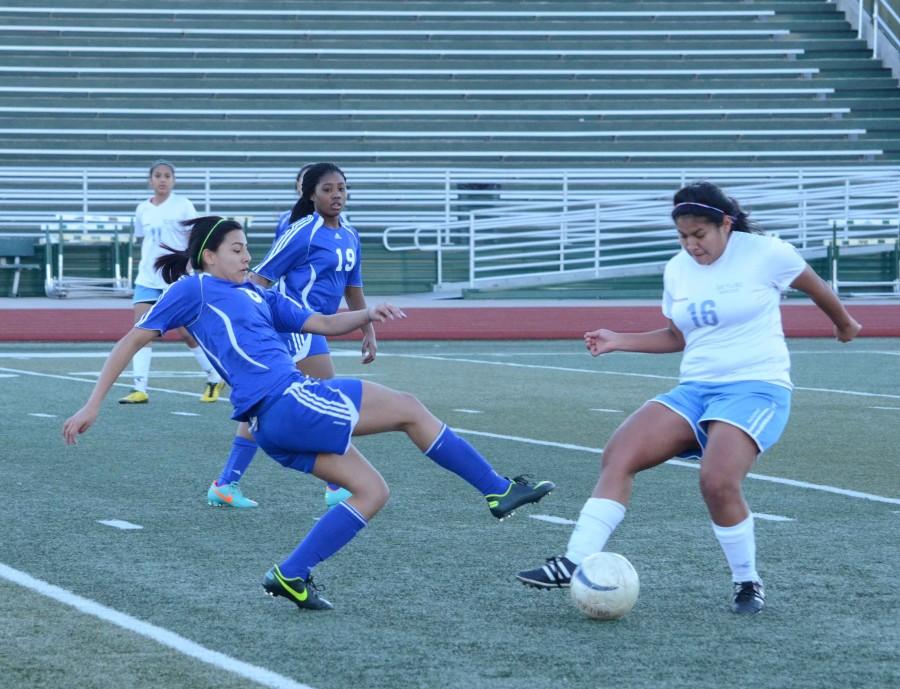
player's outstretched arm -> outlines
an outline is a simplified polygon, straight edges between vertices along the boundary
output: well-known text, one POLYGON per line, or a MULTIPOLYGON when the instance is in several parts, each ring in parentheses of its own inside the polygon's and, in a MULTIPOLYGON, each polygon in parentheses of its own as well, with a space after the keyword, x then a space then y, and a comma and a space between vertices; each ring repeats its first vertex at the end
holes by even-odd
MULTIPOLYGON (((370 323, 362 328, 363 337, 361 344, 362 359, 361 363, 368 364, 375 360, 377 352, 377 341, 374 328, 370 323)), ((354 286, 349 286, 345 288, 344 297, 350 310, 358 310, 368 308, 362 287, 354 286)))
POLYGON ((669 327, 658 330, 638 333, 620 333, 605 329, 600 329, 584 333, 585 346, 594 357, 602 354, 617 351, 652 353, 668 353, 682 351, 685 345, 683 335, 673 322, 669 321, 669 327))
POLYGON ((84 406, 64 422, 62 433, 67 444, 74 444, 78 435, 85 432, 96 420, 102 402, 109 390, 137 351, 157 337, 158 331, 133 328, 117 342, 106 361, 96 384, 90 396, 84 406))
POLYGON ((326 315, 315 313, 307 318, 303 326, 303 331, 329 336, 345 334, 362 327, 372 322, 381 322, 405 318, 406 314, 400 308, 388 303, 382 303, 364 310, 348 311, 332 315, 326 315))
POLYGON ((827 315, 834 325, 835 338, 842 342, 849 342, 861 331, 862 327, 848 312, 828 283, 821 279, 809 265, 796 277, 790 286, 807 294, 820 309, 827 315))

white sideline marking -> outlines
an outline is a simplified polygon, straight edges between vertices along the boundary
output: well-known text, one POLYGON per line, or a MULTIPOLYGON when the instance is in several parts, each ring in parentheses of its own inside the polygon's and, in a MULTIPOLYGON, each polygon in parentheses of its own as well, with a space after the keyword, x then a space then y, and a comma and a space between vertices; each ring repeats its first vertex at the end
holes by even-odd
POLYGON ((171 414, 176 415, 192 417, 194 417, 201 416, 197 413, 185 412, 177 411, 172 411, 171 414))
MULTIPOLYGON (((0 358, 23 359, 55 359, 62 358, 69 359, 92 358, 106 359, 111 351, 107 351, 73 352, 68 353, 63 351, 55 352, 0 352, 0 358)), ((153 358, 175 358, 188 357, 193 358, 193 354, 187 351, 183 352, 153 352, 153 358)))
MULTIPOLYGON (((748 478, 836 494, 890 504, 900 504, 900 499, 834 487, 826 485, 749 473, 748 478)), ((601 453, 603 449, 565 443, 561 443, 465 429, 454 428, 455 432, 563 449, 593 453, 601 453)), ((91 383, 96 381, 86 379, 14 369, 0 368, 0 372, 11 372, 42 377, 91 383)), ((900 399, 900 395, 892 395, 835 390, 831 391, 841 394, 860 395, 895 398, 900 399)), ((669 459, 667 464, 698 469, 700 463, 669 459)), ((199 398, 199 394, 160 388, 148 388, 149 390, 189 396, 199 398)), ((515 364, 496 362, 500 365, 516 366, 554 370, 558 367, 515 364)), ((438 360, 452 361, 455 359, 417 355, 395 355, 438 360)), ((635 374, 623 373, 617 375, 663 378, 667 377, 645 374, 635 374)), ((562 369, 593 373, 598 372, 587 369, 562 369)), ((496 363, 476 360, 470 360, 474 363, 496 363)), ((130 387, 129 385, 116 383, 119 387, 130 387)), ((811 388, 798 388, 796 389, 819 390, 811 388)))
MULTIPOLYGON (((6 368, 0 368, 0 371, 14 372, 23 375, 27 375, 79 382, 83 382, 95 384, 96 380, 78 377, 64 375, 43 373, 31 371, 6 368)), ((156 387, 148 387, 147 390, 150 391, 189 396, 199 398, 202 394, 189 392, 156 387)), ((113 383, 114 387, 132 388, 131 384, 121 383, 113 383)), ((229 401, 228 398, 220 397, 219 400, 229 401)))
POLYGON ((780 522, 790 522, 795 521, 797 519, 778 515, 775 515, 764 513, 753 512, 754 519, 760 519, 769 521, 780 522))
MULTIPOLYGON (((820 484, 816 484, 803 481, 751 473, 746 474, 748 478, 791 486, 816 490, 857 498, 890 504, 900 504, 900 499, 887 497, 820 484)), ((681 460, 671 459, 665 463, 671 465, 687 467, 696 469, 700 469, 700 462, 690 462, 681 460)))
POLYGON ((882 410, 899 411, 900 411, 900 407, 875 406, 871 406, 870 409, 882 410))
POLYGON ((0 378, 13 378, 18 377, 18 374, 0 374, 0 378))
MULTIPOLYGON (((613 371, 544 365, 484 360, 459 357, 451 357, 436 355, 402 354, 387 355, 407 358, 464 363, 468 363, 531 369, 548 370, 567 372, 655 379, 677 381, 679 377, 651 374, 613 371)), ((807 391, 891 399, 900 399, 900 395, 835 389, 794 386, 795 390, 807 391)))
MULTIPOLYGON (((900 499, 882 496, 820 484, 752 473, 747 473, 748 478, 790 486, 826 492, 883 503, 900 505, 900 499)), ((483 432, 458 428, 453 428, 456 433, 475 435, 510 440, 535 445, 555 447, 561 449, 599 453, 604 451, 600 448, 593 448, 577 445, 483 432)), ((696 469, 700 469, 700 463, 674 459, 670 459, 665 464, 696 469)))
POLYGON ((127 521, 115 519, 109 520, 97 520, 98 523, 122 530, 136 530, 143 529, 142 526, 127 521))
POLYGON ((471 414, 479 414, 483 413, 483 412, 479 410, 467 409, 463 408, 459 408, 457 409, 453 409, 453 411, 462 413, 471 414))
POLYGON ((572 525, 576 524, 576 522, 572 520, 564 518, 551 515, 539 514, 534 515, 529 515, 530 518, 555 524, 572 525))
POLYGON ((71 607, 79 611, 150 639, 177 652, 252 681, 260 685, 274 689, 313 689, 308 685, 300 683, 261 667, 249 664, 200 645, 176 633, 141 620, 33 577, 25 573, 0 563, 0 577, 71 607))
POLYGON ((39 413, 28 413, 29 416, 37 417, 42 418, 57 418, 57 415, 53 414, 39 413))
POLYGON ((622 410, 603 408, 591 408, 590 411, 602 412, 609 413, 623 413, 623 411, 622 410))

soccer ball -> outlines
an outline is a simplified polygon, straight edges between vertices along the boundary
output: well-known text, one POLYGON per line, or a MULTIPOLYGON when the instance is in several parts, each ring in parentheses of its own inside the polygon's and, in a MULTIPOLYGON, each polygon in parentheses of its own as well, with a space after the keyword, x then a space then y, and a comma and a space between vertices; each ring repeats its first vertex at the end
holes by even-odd
POLYGON ((575 570, 570 583, 570 594, 576 606, 589 617, 596 619, 617 619, 628 613, 636 602, 639 592, 639 578, 635 569, 624 556, 609 552, 601 552, 588 556, 575 570))

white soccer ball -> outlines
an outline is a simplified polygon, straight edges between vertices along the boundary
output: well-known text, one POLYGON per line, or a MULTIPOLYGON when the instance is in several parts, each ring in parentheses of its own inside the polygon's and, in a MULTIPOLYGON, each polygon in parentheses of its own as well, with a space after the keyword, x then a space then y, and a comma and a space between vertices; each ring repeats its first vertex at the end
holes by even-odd
POLYGON ((576 606, 589 617, 596 619, 617 619, 628 613, 636 602, 639 592, 639 578, 635 569, 624 556, 609 552, 601 552, 589 556, 579 565, 573 574, 570 585, 570 594, 576 606))

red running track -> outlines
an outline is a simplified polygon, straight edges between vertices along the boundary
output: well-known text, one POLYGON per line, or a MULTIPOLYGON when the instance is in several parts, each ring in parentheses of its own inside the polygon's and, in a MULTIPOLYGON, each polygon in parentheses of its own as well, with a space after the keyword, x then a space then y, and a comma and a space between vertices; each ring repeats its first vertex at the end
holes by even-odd
MULTIPOLYGON (((538 306, 405 308, 408 319, 375 325, 379 338, 387 340, 459 340, 580 339, 586 330, 602 327, 623 331, 640 331, 663 327, 664 319, 658 306, 598 306, 538 306)), ((0 309, 0 341, 116 341, 132 326, 131 308, 74 309, 0 309)), ((860 336, 879 337, 900 337, 900 303, 851 305, 847 309, 865 326, 860 336)), ((829 337, 833 334, 830 322, 813 304, 784 304, 782 309, 785 332, 788 337, 829 337)), ((359 339, 354 334, 337 339, 359 339)))

